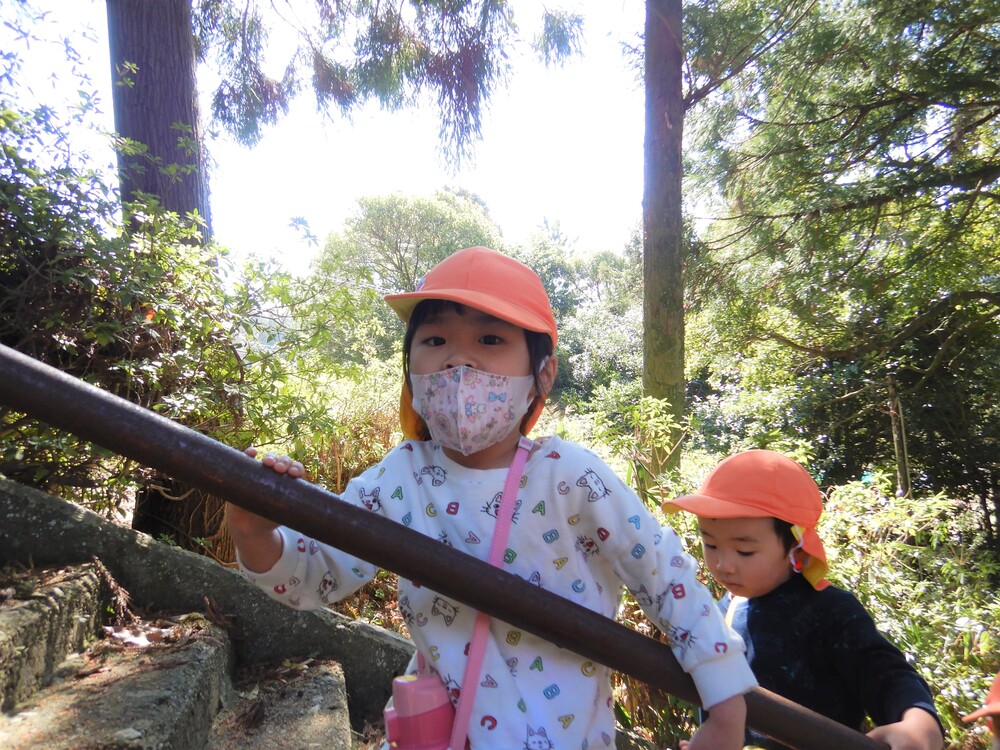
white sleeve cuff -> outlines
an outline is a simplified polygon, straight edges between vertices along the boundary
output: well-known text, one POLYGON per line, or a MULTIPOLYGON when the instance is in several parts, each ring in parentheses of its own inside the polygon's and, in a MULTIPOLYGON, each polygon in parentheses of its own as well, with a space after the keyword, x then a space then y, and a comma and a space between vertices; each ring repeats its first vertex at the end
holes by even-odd
POLYGON ((701 699, 702 707, 707 710, 726 699, 743 694, 756 687, 758 683, 751 670, 742 651, 736 652, 702 664, 693 669, 690 673, 701 699))

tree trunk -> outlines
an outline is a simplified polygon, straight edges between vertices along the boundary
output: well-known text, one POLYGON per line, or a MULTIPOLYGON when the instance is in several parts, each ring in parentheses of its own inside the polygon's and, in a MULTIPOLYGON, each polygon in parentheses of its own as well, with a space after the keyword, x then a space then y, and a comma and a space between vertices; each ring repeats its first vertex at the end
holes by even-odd
MULTIPOLYGON (((643 229, 644 277, 644 344, 643 384, 645 395, 668 400, 679 423, 684 411, 684 321, 682 272, 684 244, 681 197, 683 116, 684 112, 682 81, 683 50, 681 32, 682 0, 647 0, 645 28, 645 119, 643 229)), ((653 452, 653 474, 677 466, 680 450, 668 451, 666 446, 657 446, 653 452)))
MULTIPOLYGON (((196 212, 204 221, 201 242, 209 242, 211 235, 208 182, 200 129, 191 0, 106 0, 116 133, 126 141, 117 153, 122 204, 146 195, 157 199, 162 208, 182 216, 196 212)), ((222 522, 224 503, 219 499, 163 476, 154 477, 139 491, 132 527, 158 538, 169 538, 180 547, 213 556, 225 563, 233 559, 232 546, 222 522)))
POLYGON ((890 374, 887 378, 887 385, 889 400, 889 408, 893 441, 897 472, 897 497, 907 497, 910 493, 910 474, 908 453, 906 441, 906 432, 902 404, 896 385, 894 376, 890 374))
POLYGON ((134 199, 141 193, 157 196, 163 208, 182 215, 195 211, 204 219, 203 240, 207 242, 211 235, 207 177, 201 138, 196 80, 196 61, 190 0, 107 0, 107 6, 115 127, 119 136, 132 142, 117 153, 123 203, 134 199), (139 153, 130 153, 135 145, 139 153))

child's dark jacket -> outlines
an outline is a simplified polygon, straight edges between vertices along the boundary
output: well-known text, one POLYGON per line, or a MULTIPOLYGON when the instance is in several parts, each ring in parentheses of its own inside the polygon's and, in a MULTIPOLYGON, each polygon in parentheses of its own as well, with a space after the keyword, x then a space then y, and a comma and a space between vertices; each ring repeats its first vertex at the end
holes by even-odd
MULTIPOLYGON (((748 660, 760 686, 854 729, 860 729, 866 716, 879 725, 900 721, 903 711, 911 707, 921 707, 937 717, 929 687, 899 650, 881 635, 867 611, 851 593, 832 586, 817 592, 802 576, 793 575, 788 581, 766 595, 743 601, 734 608, 732 625, 746 643, 748 660)), ((766 738, 748 731, 748 744, 774 750, 785 747, 766 738)), ((719 603, 723 610, 728 609, 728 596, 719 603)))

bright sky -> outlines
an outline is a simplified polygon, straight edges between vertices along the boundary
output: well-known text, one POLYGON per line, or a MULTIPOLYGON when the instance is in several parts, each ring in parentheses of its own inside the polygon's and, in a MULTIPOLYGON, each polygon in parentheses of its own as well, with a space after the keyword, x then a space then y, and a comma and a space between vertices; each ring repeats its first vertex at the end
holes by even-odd
MULTIPOLYGON (((578 250, 621 249, 640 220, 642 188, 643 96, 635 75, 621 53, 621 42, 635 44, 642 27, 643 3, 638 0, 604 0, 586 3, 584 54, 563 67, 546 69, 525 46, 512 57, 514 68, 507 90, 496 91, 483 120, 483 140, 476 145, 474 162, 455 175, 443 161, 438 146, 438 126, 433 107, 387 113, 372 105, 346 120, 336 113, 332 120, 316 114, 313 97, 306 91, 293 104, 292 111, 251 150, 220 136, 207 144, 214 163, 209 182, 216 239, 242 256, 251 253, 281 259, 290 269, 302 269, 315 252, 289 224, 293 217, 304 217, 321 242, 329 232, 339 230, 361 196, 394 193, 428 195, 447 184, 468 189, 483 198, 509 244, 525 244, 544 220, 557 224, 578 250)), ((103 0, 33 0, 38 8, 50 8, 59 23, 72 24, 79 54, 97 87, 111 123, 110 79, 103 0), (89 25, 94 34, 80 33, 89 25)), ((526 37, 534 35, 539 4, 523 0, 517 16, 526 37)), ((27 70, 60 63, 60 50, 36 48, 27 70)), ((555 5, 572 8, 572 0, 555 5)))

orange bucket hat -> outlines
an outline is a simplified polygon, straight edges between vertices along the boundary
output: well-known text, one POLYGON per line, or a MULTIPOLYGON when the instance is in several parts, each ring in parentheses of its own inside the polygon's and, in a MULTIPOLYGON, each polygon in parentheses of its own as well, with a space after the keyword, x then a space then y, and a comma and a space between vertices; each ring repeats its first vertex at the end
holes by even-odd
MULTIPOLYGON (((405 324, 419 302, 430 299, 447 300, 477 309, 530 331, 549 334, 554 349, 559 337, 550 301, 540 278, 533 270, 513 258, 485 247, 472 247, 458 251, 436 265, 428 272, 415 291, 385 296, 385 300, 405 324)), ((400 404, 400 422, 405 439, 416 439, 419 435, 424 422, 412 406, 412 394, 408 385, 404 382, 400 404)), ((532 411, 522 421, 522 432, 526 434, 541 415, 545 397, 539 397, 532 411)))
POLYGON ((736 454, 721 461, 708 475, 696 494, 680 497, 663 503, 663 511, 670 513, 684 510, 706 518, 774 517, 791 524, 793 533, 809 557, 801 572, 818 591, 829 585, 825 578, 828 568, 825 549, 815 529, 823 509, 822 495, 816 482, 802 466, 790 458, 774 451, 757 449, 736 454))
POLYGON ((1000 732, 1000 724, 994 721, 994 717, 1000 716, 1000 672, 998 672, 986 699, 984 706, 966 716, 962 717, 963 722, 969 723, 985 717, 988 725, 994 733, 1000 732))

